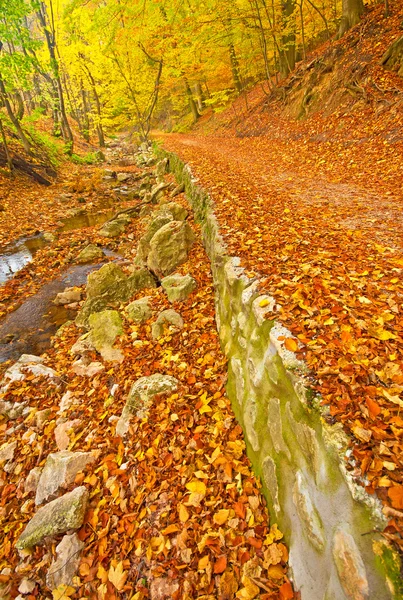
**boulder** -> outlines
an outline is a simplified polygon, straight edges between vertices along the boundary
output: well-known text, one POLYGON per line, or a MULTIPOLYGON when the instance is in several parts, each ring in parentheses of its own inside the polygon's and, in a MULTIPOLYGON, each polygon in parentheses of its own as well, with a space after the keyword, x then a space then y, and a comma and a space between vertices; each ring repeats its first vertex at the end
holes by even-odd
POLYGON ((125 220, 113 220, 105 223, 99 231, 99 235, 103 237, 112 238, 117 237, 123 233, 125 229, 125 220))
POLYGON ((185 186, 182 182, 181 184, 178 184, 173 190, 170 195, 171 198, 173 198, 182 193, 185 191, 185 186))
POLYGON ((130 179, 131 178, 131 174, 130 173, 120 172, 121 173, 117 173, 117 181, 122 182, 124 182, 130 179))
POLYGON ((17 447, 17 443, 18 442, 15 441, 8 443, 3 443, 0 447, 0 462, 1 464, 5 462, 13 460, 15 451, 17 447))
MULTIPOLYGON (((89 332, 87 332, 78 339, 72 347, 70 351, 73 355, 85 356, 89 352, 95 349, 90 336, 89 332)), ((88 326, 89 324, 89 317, 92 315, 89 315, 88 320, 88 326)), ((98 313, 91 313, 94 314, 100 314, 98 313)))
POLYGON ((42 471, 42 467, 34 467, 29 473, 25 480, 24 487, 24 493, 36 493, 37 488, 41 475, 42 471))
POLYGON ((175 202, 169 202, 162 205, 161 208, 161 213, 165 214, 168 213, 172 215, 172 220, 177 221, 182 221, 186 219, 188 215, 188 211, 183 207, 179 204, 175 202))
POLYGON ((179 274, 173 274, 162 279, 161 285, 167 295, 168 299, 171 303, 183 301, 187 299, 191 292, 195 290, 197 286, 196 281, 188 274, 183 276, 179 274))
POLYGON ((82 359, 79 359, 74 362, 71 369, 73 373, 79 376, 93 377, 105 369, 105 366, 101 363, 97 361, 94 361, 87 365, 82 359))
POLYGON ((128 299, 137 291, 144 289, 154 288, 157 287, 157 282, 155 276, 146 268, 141 268, 134 266, 131 270, 131 274, 129 275, 127 283, 128 291, 128 299))
POLYGON ((81 419, 75 419, 62 422, 58 424, 54 431, 55 438, 57 447, 59 451, 63 451, 67 449, 71 442, 69 433, 74 433, 81 424, 81 419))
POLYGON ((123 359, 123 353, 118 349, 112 348, 115 342, 117 337, 123 334, 122 318, 117 310, 106 310, 104 311, 92 314, 89 318, 90 332, 90 339, 93 346, 101 355, 104 360, 121 362, 123 359))
POLYGON ((78 327, 87 328, 89 327, 89 318, 91 314, 102 311, 106 308, 107 304, 107 300, 102 297, 95 297, 93 298, 87 298, 77 316, 75 320, 75 323, 78 327))
POLYGON ((175 378, 170 376, 157 373, 152 375, 139 378, 132 386, 127 399, 124 409, 116 427, 116 434, 122 437, 126 434, 129 428, 130 420, 132 414, 137 413, 138 418, 143 418, 147 411, 154 396, 164 393, 169 393, 175 391, 179 385, 179 381, 175 378))
POLYGON ((129 318, 136 323, 141 323, 149 319, 152 315, 152 311, 149 302, 149 297, 143 297, 129 304, 126 308, 126 313, 129 318))
POLYGON ((127 276, 119 266, 111 262, 101 267, 100 269, 89 274, 87 280, 87 299, 102 297, 107 301, 118 301, 118 302, 126 300, 128 295, 127 284, 127 276))
POLYGON ((70 287, 72 288, 67 288, 62 292, 58 293, 56 297, 53 302, 56 305, 63 305, 70 304, 75 302, 79 302, 81 300, 82 290, 77 287, 70 287))
POLYGON ((81 263, 89 263, 94 261, 106 255, 103 250, 94 244, 90 244, 81 251, 77 257, 76 262, 81 263))
POLYGON ((180 314, 170 308, 161 312, 158 316, 157 320, 152 326, 152 338, 155 340, 162 336, 164 332, 164 325, 170 325, 178 329, 182 329, 184 324, 183 320, 180 314))
POLYGON ((52 369, 42 364, 44 359, 34 355, 23 354, 15 364, 10 367, 5 371, 0 389, 0 393, 4 393, 12 382, 17 381, 23 381, 29 373, 35 376, 42 376, 48 378, 51 382, 57 380, 57 373, 52 369))
POLYGON ((74 578, 77 572, 80 562, 80 554, 85 545, 78 537, 76 533, 64 536, 60 543, 56 547, 56 560, 53 561, 47 574, 46 581, 48 587, 53 590, 58 588, 60 585, 71 586, 74 582, 74 578))
POLYGON ((188 253, 195 240, 194 232, 186 221, 173 221, 163 226, 153 237, 150 242, 150 251, 147 262, 148 268, 159 276, 165 276, 171 274, 177 266, 187 261, 188 253))
POLYGON ((59 489, 68 487, 74 480, 78 472, 83 470, 88 464, 94 461, 94 457, 91 453, 85 452, 76 452, 62 451, 55 453, 51 453, 48 457, 43 468, 37 488, 36 492, 35 503, 37 505, 41 504, 57 493, 59 489))
POLYGON ((146 264, 147 260, 150 250, 150 242, 159 229, 165 225, 173 220, 172 215, 168 213, 159 213, 154 214, 152 219, 150 222, 144 235, 139 239, 136 252, 136 264, 146 264))
POLYGON ((154 172, 156 179, 157 183, 162 183, 164 180, 164 175, 166 174, 167 170, 168 162, 168 158, 164 158, 157 163, 155 167, 154 172))
POLYGON ((53 243, 57 239, 54 233, 50 232, 43 232, 42 236, 45 241, 51 243, 53 243))
POLYGON ((35 426, 39 429, 43 429, 44 425, 49 418, 52 412, 51 409, 44 409, 35 413, 35 426))
POLYGON ((16 549, 21 550, 32 547, 43 542, 46 537, 58 535, 66 532, 70 530, 77 530, 83 523, 88 500, 88 490, 83 486, 81 486, 53 501, 41 508, 28 523, 26 527, 16 543, 16 549))

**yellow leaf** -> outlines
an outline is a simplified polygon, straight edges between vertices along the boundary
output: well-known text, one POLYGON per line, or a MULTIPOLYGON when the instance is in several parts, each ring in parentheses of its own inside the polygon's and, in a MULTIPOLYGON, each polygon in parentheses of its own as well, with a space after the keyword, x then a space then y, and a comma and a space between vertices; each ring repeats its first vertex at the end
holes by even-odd
POLYGON ((370 328, 369 327, 368 332, 371 336, 383 341, 386 341, 390 339, 395 339, 397 336, 389 331, 381 328, 370 328))
POLYGON ((330 325, 334 324, 334 320, 331 318, 327 319, 326 322, 325 320, 323 324, 326 325, 330 325))
POLYGON ((224 524, 227 520, 229 516, 229 510, 227 509, 221 509, 214 514, 213 519, 213 520, 216 524, 220 525, 224 524))
POLYGON ((103 567, 101 563, 98 567, 97 574, 97 578, 101 580, 102 583, 107 583, 108 578, 108 574, 104 567, 103 567))
POLYGON ((114 586, 118 591, 122 591, 124 587, 126 580, 128 576, 128 572, 123 571, 123 563, 119 562, 115 569, 111 564, 108 574, 108 579, 114 586))
POLYGON ((265 307, 265 306, 269 305, 269 300, 266 298, 262 299, 259 303, 260 308, 261 307, 265 307))
POLYGON ((205 570, 209 564, 210 563, 208 554, 207 556, 203 556, 198 562, 198 570, 205 570))
POLYGON ((206 494, 206 486, 204 482, 199 480, 194 480, 186 484, 186 488, 191 492, 192 492, 204 495, 206 494))
POLYGON ((186 523, 190 516, 190 515, 187 509, 184 505, 180 504, 179 505, 179 518, 182 523, 186 523))
POLYGON ((161 531, 162 534, 164 535, 168 535, 175 532, 180 531, 180 527, 179 526, 175 524, 171 524, 161 531))
POLYGON ((65 584, 60 584, 57 588, 52 591, 53 600, 69 600, 71 595, 75 593, 75 588, 68 586, 65 584))
POLYGON ((260 591, 259 587, 248 577, 245 576, 241 579, 244 586, 242 589, 237 592, 236 597, 242 600, 252 600, 257 597, 260 591))
POLYGON ((207 405, 204 405, 200 407, 199 412, 201 414, 203 414, 208 412, 212 412, 212 408, 211 407, 207 405))

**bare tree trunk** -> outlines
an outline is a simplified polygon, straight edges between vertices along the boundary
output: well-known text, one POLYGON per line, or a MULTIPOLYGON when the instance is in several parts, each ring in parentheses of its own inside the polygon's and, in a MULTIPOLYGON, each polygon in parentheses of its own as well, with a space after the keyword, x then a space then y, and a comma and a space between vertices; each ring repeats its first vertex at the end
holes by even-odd
POLYGON ((27 153, 31 154, 30 144, 22 129, 20 123, 14 114, 8 96, 7 92, 5 88, 3 81, 0 76, 0 96, 1 96, 9 117, 24 148, 27 153))
POLYGON ((195 86, 196 95, 196 99, 198 107, 198 110, 201 111, 204 109, 205 105, 205 98, 201 83, 199 81, 195 86))
POLYGON ((338 38, 342 37, 349 29, 359 23, 362 14, 364 10, 363 0, 342 0, 342 16, 338 33, 338 38))
POLYGON ((96 87, 96 83, 94 78, 90 70, 86 64, 83 64, 84 68, 87 73, 89 79, 93 94, 97 113, 97 117, 96 130, 100 147, 105 147, 105 141, 104 134, 102 126, 102 111, 101 104, 98 93, 96 87))
POLYGON ((280 68, 281 74, 285 77, 294 69, 296 60, 295 31, 291 24, 291 20, 290 18, 295 8, 295 0, 282 0, 283 28, 285 31, 282 36, 281 43, 282 46, 280 56, 280 68))
POLYGON ((10 155, 6 136, 1 117, 0 119, 0 130, 3 142, 6 158, 10 173, 13 173, 14 169, 13 163, 10 155))
POLYGON ((200 116, 196 103, 193 97, 191 89, 188 82, 186 78, 184 79, 185 87, 185 88, 190 108, 193 116, 194 122, 196 122, 200 116))
MULTIPOLYGON (((69 144, 70 148, 69 148, 72 153, 74 140, 73 136, 67 117, 64 99, 63 89, 61 83, 59 63, 55 51, 56 47, 55 32, 53 23, 48 23, 47 12, 45 3, 41 0, 37 16, 42 28, 45 36, 54 76, 58 99, 59 108, 62 122, 62 131, 66 140, 69 144)), ((52 9, 52 1, 50 4, 52 9)))

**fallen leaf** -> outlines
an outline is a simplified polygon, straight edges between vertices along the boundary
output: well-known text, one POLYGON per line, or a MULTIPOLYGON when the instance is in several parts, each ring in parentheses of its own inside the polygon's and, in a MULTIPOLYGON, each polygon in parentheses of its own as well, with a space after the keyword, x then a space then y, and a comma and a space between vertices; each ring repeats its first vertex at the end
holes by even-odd
POLYGON ((108 574, 108 579, 114 586, 118 591, 122 591, 124 587, 126 580, 128 576, 128 572, 123 571, 123 563, 119 562, 115 569, 111 564, 108 574))

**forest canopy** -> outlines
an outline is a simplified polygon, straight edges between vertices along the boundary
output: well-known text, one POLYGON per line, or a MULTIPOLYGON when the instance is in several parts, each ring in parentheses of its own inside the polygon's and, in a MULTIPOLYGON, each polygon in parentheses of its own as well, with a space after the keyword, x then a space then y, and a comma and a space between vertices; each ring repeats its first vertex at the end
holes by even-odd
POLYGON ((70 119, 74 120, 79 131, 86 140, 95 134, 100 146, 104 146, 104 132, 118 129, 130 123, 134 125, 142 139, 147 138, 151 127, 156 125, 170 130, 178 123, 185 128, 198 118, 206 106, 218 111, 232 98, 260 81, 269 91, 316 45, 334 35, 341 34, 358 22, 364 7, 360 0, 172 0, 8 0, 2 3, 2 17, 0 23, 0 92, 2 105, 1 118, 10 121, 26 152, 30 151, 31 142, 21 125, 22 121, 32 115, 45 114, 52 117, 54 134, 64 138, 68 151, 72 153, 73 141, 70 119))

